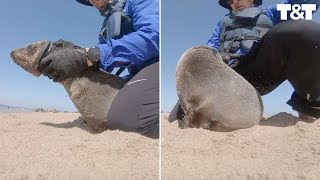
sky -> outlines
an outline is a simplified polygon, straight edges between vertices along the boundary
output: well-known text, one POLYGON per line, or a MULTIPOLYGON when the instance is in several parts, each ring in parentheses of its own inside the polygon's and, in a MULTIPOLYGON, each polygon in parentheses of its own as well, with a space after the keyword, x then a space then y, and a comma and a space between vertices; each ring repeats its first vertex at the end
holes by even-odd
POLYGON ((98 42, 98 34, 100 30, 103 19, 97 10, 92 7, 88 7, 80 4, 73 0, 48 0, 44 1, 38 0, 30 0, 24 1, 13 0, 9 1, 2 1, 0 8, 0 24, 1 22, 0 35, 1 39, 0 46, 0 104, 18 106, 32 108, 53 108, 61 110, 77 111, 62 85, 55 83, 43 76, 35 77, 24 70, 13 62, 9 54, 13 49, 23 47, 35 41, 44 40, 56 41, 62 38, 72 42, 83 47, 88 47, 95 46, 98 42))
MULTIPOLYGON (((162 0, 161 6, 162 10, 161 25, 161 61, 162 75, 161 73, 162 84, 161 88, 162 96, 161 103, 162 111, 169 112, 173 107, 178 99, 177 96, 175 84, 175 69, 178 61, 182 53, 188 49, 194 46, 206 44, 212 33, 215 26, 227 12, 229 11, 219 6, 218 0, 203 0, 199 1, 189 0, 162 0)), ((286 81, 271 93, 262 97, 264 105, 264 114, 269 116, 280 112, 287 112, 296 114, 286 102, 290 99, 293 89, 291 85, 286 81)), ((262 7, 268 6, 283 2, 283 0, 264 0, 262 7)), ((314 21, 320 22, 320 14, 319 11, 312 15, 314 21)))

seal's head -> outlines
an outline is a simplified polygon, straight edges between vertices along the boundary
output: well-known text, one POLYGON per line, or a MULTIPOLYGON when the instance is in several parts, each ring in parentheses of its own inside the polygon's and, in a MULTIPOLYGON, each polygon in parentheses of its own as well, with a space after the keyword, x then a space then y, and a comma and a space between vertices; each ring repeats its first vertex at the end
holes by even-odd
POLYGON ((12 51, 10 54, 15 63, 17 64, 30 73, 37 77, 41 75, 41 73, 38 69, 38 65, 40 60, 50 51, 52 44, 50 41, 38 41, 23 48, 19 48, 12 51))

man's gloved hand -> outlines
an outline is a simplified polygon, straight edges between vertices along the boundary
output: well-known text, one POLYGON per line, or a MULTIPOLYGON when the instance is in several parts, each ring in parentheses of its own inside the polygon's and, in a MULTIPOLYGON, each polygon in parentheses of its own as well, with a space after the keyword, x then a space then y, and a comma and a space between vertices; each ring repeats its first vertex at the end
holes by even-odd
POLYGON ((85 70, 89 68, 87 62, 86 49, 76 46, 75 48, 69 47, 64 47, 53 52, 48 55, 39 61, 39 69, 43 74, 44 75, 51 79, 55 82, 61 81, 85 70))
POLYGON ((240 54, 232 53, 219 52, 219 53, 221 56, 223 61, 227 64, 228 64, 228 62, 232 59, 238 59, 242 56, 240 54))

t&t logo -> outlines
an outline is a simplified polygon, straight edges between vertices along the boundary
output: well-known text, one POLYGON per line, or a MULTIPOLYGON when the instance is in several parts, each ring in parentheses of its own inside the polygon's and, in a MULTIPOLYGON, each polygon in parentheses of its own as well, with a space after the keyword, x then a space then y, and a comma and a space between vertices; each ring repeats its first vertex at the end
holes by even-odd
POLYGON ((288 16, 288 11, 292 11, 290 14, 290 18, 294 20, 298 20, 303 19, 308 20, 312 20, 312 12, 315 11, 316 11, 316 4, 301 4, 303 5, 295 4, 294 5, 288 4, 277 4, 277 10, 280 11, 281 16, 281 20, 286 20, 288 19, 287 14, 288 16))

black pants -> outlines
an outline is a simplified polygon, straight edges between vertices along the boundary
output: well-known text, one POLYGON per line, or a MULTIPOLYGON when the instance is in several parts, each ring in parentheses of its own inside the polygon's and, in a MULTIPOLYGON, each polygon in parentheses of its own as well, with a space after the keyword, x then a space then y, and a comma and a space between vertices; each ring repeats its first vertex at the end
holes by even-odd
MULTIPOLYGON (((320 119, 320 110, 316 108, 320 106, 320 24, 312 21, 303 20, 295 21, 291 20, 282 22, 273 27, 257 44, 255 44, 250 53, 240 59, 239 64, 233 69, 241 75, 257 89, 261 95, 267 94, 276 88, 287 79, 289 81, 295 90, 287 103, 295 110, 320 119)), ((179 108, 175 107, 171 114, 171 118, 179 116, 178 112, 179 108)))
POLYGON ((282 83, 283 81, 288 80, 295 90, 287 103, 295 110, 314 117, 319 118, 320 116, 320 110, 316 108, 320 106, 320 24, 312 21, 302 20, 296 21, 290 20, 292 21, 285 21, 273 27, 264 37, 252 50, 248 55, 241 58, 239 64, 234 69, 246 79, 263 95, 267 94, 272 91, 282 83))
POLYGON ((158 62, 144 68, 131 79, 119 92, 115 98, 110 108, 107 119, 107 126, 111 129, 117 129, 129 132, 136 132, 151 138, 159 138, 159 62, 158 62))

